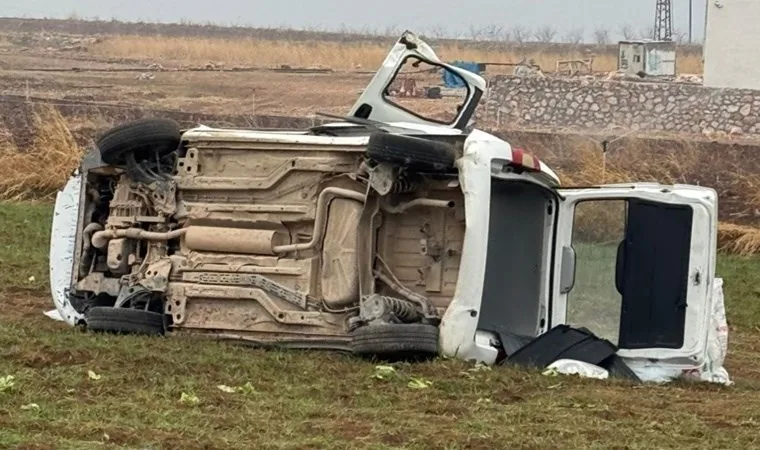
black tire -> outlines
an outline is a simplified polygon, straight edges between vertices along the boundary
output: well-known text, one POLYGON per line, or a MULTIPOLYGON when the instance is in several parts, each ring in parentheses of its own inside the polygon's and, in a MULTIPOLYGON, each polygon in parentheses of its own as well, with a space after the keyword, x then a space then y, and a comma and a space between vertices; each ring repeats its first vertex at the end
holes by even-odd
POLYGON ((412 136, 384 133, 373 133, 370 137, 367 148, 367 155, 370 159, 408 168, 415 171, 426 172, 445 172, 453 169, 457 154, 455 148, 449 144, 412 136))
POLYGON ((433 358, 438 355, 439 328, 431 325, 415 323, 416 324, 379 324, 362 326, 350 332, 352 352, 356 355, 375 359, 396 361, 401 360, 411 360, 418 361, 433 358))
POLYGON ((171 119, 157 118, 148 118, 127 123, 113 128, 106 132, 97 140, 96 144, 100 152, 102 161, 111 165, 126 165, 126 154, 133 153, 137 162, 150 158, 155 158, 156 152, 160 158, 177 149, 180 143, 181 135, 179 125, 171 119))
POLYGON ((164 314, 140 310, 125 308, 103 307, 92 307, 87 311, 86 316, 87 329, 93 331, 126 334, 155 335, 163 335, 165 332, 165 321, 164 314))

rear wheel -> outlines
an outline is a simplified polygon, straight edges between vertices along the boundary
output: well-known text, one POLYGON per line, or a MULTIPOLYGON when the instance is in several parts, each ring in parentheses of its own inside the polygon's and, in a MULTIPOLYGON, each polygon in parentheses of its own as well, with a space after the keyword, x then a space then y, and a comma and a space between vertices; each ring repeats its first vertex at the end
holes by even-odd
POLYGON ((165 318, 163 313, 159 313, 128 308, 100 307, 92 307, 87 311, 86 316, 87 329, 92 331, 125 334, 156 335, 163 335, 165 332, 165 318))
POLYGON ((157 118, 148 118, 127 123, 110 129, 99 138, 96 143, 101 155, 103 162, 113 165, 127 165, 128 155, 133 155, 135 160, 139 162, 148 159, 160 158, 176 150, 179 146, 181 137, 179 125, 171 119, 157 118))
POLYGON ((384 360, 411 360, 418 361, 433 358, 438 355, 439 330, 436 326, 418 323, 408 324, 396 324, 384 323, 382 324, 372 324, 359 327, 351 332, 351 344, 352 352, 359 356, 384 360))
POLYGON ((456 158, 456 149, 449 144, 412 136, 384 133, 376 133, 371 135, 367 147, 367 156, 371 159, 377 161, 408 168, 414 171, 427 172, 444 172, 453 169, 456 158))

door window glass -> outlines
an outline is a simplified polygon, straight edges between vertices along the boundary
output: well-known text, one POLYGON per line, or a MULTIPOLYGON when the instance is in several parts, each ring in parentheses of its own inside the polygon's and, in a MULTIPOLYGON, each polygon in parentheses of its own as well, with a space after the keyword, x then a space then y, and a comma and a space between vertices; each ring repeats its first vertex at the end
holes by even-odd
POLYGON ((416 57, 410 56, 405 59, 398 71, 383 93, 383 99, 423 119, 446 124, 454 123, 469 96, 469 89, 464 79, 457 74, 441 66, 430 64, 416 57))
POLYGON ((576 204, 572 235, 572 246, 576 254, 575 269, 575 283, 568 295, 566 320, 568 325, 587 328, 598 336, 617 344, 619 336, 622 296, 615 285, 618 247, 625 237, 626 221, 626 200, 601 200, 599 201, 584 201, 576 204))

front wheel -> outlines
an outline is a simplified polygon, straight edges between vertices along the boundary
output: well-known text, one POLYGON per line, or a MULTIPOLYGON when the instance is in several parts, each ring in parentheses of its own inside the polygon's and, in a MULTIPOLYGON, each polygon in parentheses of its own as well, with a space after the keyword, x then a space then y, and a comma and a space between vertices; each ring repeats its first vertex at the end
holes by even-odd
POLYGON ((439 330, 436 326, 418 323, 406 324, 398 324, 385 323, 361 326, 350 333, 352 352, 359 356, 384 360, 412 360, 416 361, 430 359, 438 355, 439 330))
POLYGON ((126 165, 131 156, 138 162, 162 157, 176 150, 180 143, 181 137, 179 125, 171 119, 159 118, 148 118, 138 120, 120 125, 109 130, 97 140, 96 145, 100 152, 102 161, 107 164, 119 166, 126 165))

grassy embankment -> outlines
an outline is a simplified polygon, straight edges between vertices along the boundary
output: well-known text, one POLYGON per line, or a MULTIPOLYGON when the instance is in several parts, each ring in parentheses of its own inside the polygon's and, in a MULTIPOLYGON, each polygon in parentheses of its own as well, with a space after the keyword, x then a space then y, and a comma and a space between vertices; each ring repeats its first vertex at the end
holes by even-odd
POLYGON ((632 386, 622 382, 557 378, 509 369, 477 370, 463 362, 442 360, 418 365, 397 365, 395 377, 377 380, 375 364, 332 353, 260 350, 196 339, 120 337, 83 334, 44 317, 41 312, 52 307, 47 290, 47 257, 52 209, 48 202, 0 203, 0 377, 14 376, 12 388, 0 384, 0 448, 52 449, 129 448, 586 448, 754 448, 758 443, 756 429, 760 414, 760 331, 760 257, 721 256, 718 270, 724 281, 731 330, 728 368, 738 384, 730 388, 679 383, 668 386, 632 386), (414 379, 433 382, 426 389, 414 389, 408 385, 414 379), (234 393, 223 392, 218 386, 242 387, 234 393))

